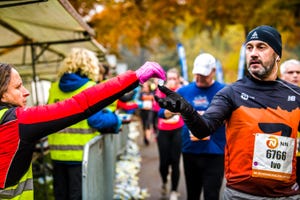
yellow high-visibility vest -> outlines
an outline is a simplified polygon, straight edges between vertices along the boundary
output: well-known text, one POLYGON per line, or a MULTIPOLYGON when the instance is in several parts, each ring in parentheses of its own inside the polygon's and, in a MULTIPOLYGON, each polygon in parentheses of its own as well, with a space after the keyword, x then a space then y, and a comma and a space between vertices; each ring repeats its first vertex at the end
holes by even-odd
MULTIPOLYGON (((85 144, 100 133, 95 129, 91 128, 88 124, 87 119, 81 121, 54 134, 48 136, 48 141, 50 149, 50 155, 52 160, 65 161, 82 161, 83 157, 83 149, 85 144)), ((48 103, 54 103, 71 97, 79 93, 85 89, 94 85, 95 85, 95 82, 90 81, 78 89, 74 91, 66 93, 60 90, 59 87, 58 82, 52 83, 49 94, 49 98, 48 103)))
POLYGON ((6 188, 2 190, 0 190, 0 199, 21 200, 33 200, 34 198, 33 177, 32 179, 32 168, 30 164, 30 168, 16 185, 9 187, 6 188))

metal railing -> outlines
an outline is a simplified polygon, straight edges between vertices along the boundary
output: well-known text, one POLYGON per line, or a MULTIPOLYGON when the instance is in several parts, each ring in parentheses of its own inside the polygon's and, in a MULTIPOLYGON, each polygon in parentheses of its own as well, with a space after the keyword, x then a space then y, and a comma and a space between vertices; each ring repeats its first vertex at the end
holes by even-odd
POLYGON ((117 157, 125 151, 129 130, 129 124, 123 124, 122 129, 119 134, 107 134, 98 136, 94 138, 85 145, 84 150, 83 160, 82 167, 82 188, 83 200, 109 200, 113 199, 114 189, 115 168, 115 164, 117 160, 117 157))

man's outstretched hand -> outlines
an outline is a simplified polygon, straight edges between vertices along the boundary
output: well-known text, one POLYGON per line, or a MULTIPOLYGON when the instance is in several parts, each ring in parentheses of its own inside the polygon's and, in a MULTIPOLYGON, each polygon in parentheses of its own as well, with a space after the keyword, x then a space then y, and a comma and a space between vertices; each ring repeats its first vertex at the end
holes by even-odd
POLYGON ((191 114, 194 109, 193 108, 184 98, 177 93, 171 90, 164 86, 158 85, 159 90, 165 94, 167 96, 164 98, 160 98, 157 96, 155 96, 155 99, 158 103, 161 108, 164 108, 169 110, 172 112, 184 114, 191 114))
POLYGON ((164 98, 160 98, 157 96, 155 96, 155 99, 158 103, 161 108, 164 108, 171 111, 172 112, 176 113, 180 113, 185 123, 193 135, 200 139, 205 137, 211 134, 211 132, 209 128, 199 113, 194 109, 192 105, 187 102, 184 98, 177 93, 171 90, 164 86, 158 85, 159 90, 165 94, 167 96, 164 98), (201 130, 200 132, 198 131, 201 130))

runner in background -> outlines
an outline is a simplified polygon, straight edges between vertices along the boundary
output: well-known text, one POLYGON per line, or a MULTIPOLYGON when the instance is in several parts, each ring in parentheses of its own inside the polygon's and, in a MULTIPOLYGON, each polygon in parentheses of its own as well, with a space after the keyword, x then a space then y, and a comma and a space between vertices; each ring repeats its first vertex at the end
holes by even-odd
MULTIPOLYGON (((159 156, 159 169, 160 175, 162 182, 161 194, 163 198, 167 197, 169 189, 170 187, 170 191, 169 200, 178 200, 178 195, 177 190, 179 182, 180 176, 180 166, 181 148, 181 144, 182 140, 181 137, 182 127, 184 123, 182 119, 179 114, 173 113, 166 109, 159 109, 158 114, 158 128, 157 141, 159 156), (168 179, 169 174, 170 176, 171 183, 169 186, 168 179)), ((173 91, 176 91, 181 86, 180 79, 180 74, 176 68, 172 68, 167 71, 167 79, 165 85, 167 87, 173 91)), ((157 96, 164 97, 165 95, 157 89, 156 94, 157 96)))
MULTIPOLYGON (((295 59, 291 59, 283 62, 280 66, 280 78, 292 84, 299 86, 300 84, 300 61, 295 59)), ((298 132, 297 141, 297 151, 296 155, 297 157, 296 175, 297 179, 296 179, 298 184, 300 185, 300 132, 298 132)))
POLYGON ((141 102, 140 115, 142 121, 143 137, 143 141, 146 146, 148 146, 150 143, 152 138, 153 124, 153 107, 155 102, 154 97, 154 93, 151 89, 151 85, 150 81, 146 81, 141 87, 143 88, 141 88, 138 100, 141 102))
MULTIPOLYGON (((225 127, 223 126, 216 130, 212 135, 202 139, 201 140, 195 137, 189 130, 187 126, 184 126, 182 133, 182 150, 187 196, 187 200, 196 200, 200 199, 202 188, 203 190, 205 200, 219 200, 219 196, 224 176, 224 157, 225 135, 225 127)), ((181 95, 186 101, 190 103, 199 114, 203 114, 210 104, 215 94, 226 85, 215 80, 216 76, 217 65, 215 57, 208 53, 201 53, 195 58, 192 72, 194 76, 194 81, 189 84, 178 89, 177 93, 181 95)), ((201 132, 200 128, 198 131, 201 132)))

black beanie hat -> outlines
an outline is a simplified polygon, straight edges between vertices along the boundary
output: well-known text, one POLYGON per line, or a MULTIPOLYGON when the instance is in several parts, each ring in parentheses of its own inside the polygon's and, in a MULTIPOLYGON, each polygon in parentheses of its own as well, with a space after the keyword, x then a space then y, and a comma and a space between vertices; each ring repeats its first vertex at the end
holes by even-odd
POLYGON ((247 36, 246 43, 253 40, 259 40, 267 43, 279 56, 281 59, 282 51, 282 45, 281 36, 279 32, 274 28, 270 26, 264 25, 260 26, 259 26, 250 31, 247 36))

